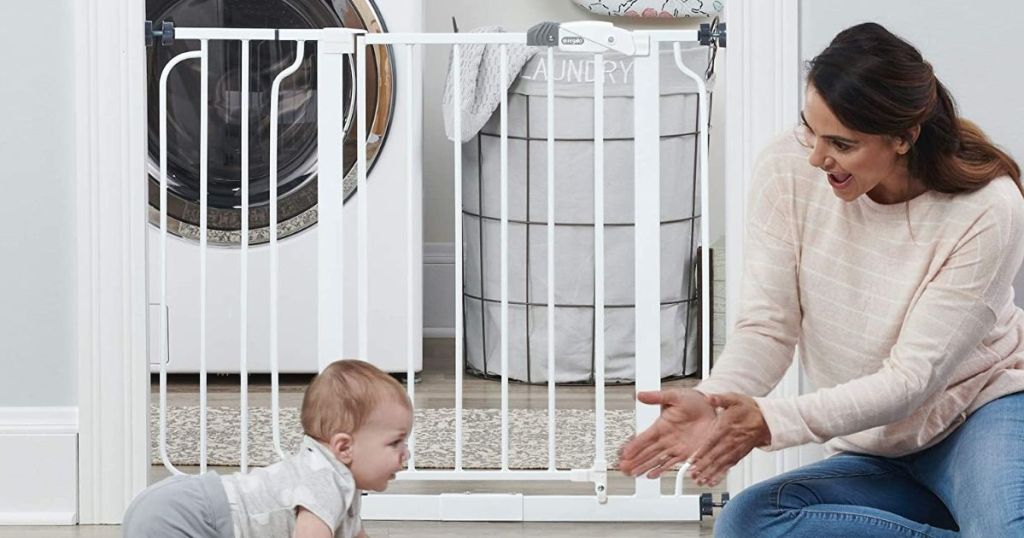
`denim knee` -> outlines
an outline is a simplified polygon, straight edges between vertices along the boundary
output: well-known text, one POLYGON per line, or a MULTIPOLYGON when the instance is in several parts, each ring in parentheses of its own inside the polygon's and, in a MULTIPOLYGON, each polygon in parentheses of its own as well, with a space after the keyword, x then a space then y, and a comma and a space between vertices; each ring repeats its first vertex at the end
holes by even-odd
POLYGON ((958 520, 960 534, 965 537, 976 537, 983 538, 999 536, 1024 536, 1024 509, 1011 510, 1009 506, 1004 504, 1003 506, 990 506, 988 511, 980 511, 958 520))
POLYGON ((768 528, 779 513, 773 498, 776 492, 777 486, 767 481, 749 487, 730 500, 715 519, 714 530, 714 536, 718 538, 742 538, 765 535, 768 528))

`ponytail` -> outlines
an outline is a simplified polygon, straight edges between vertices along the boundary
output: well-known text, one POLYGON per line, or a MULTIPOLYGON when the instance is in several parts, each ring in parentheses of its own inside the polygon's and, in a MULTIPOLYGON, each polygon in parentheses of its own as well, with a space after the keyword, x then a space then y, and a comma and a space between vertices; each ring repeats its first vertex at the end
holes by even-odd
POLYGON ((921 132, 908 155, 910 173, 921 180, 927 188, 946 193, 970 192, 982 188, 993 179, 1008 175, 1017 185, 1019 191, 1024 195, 1024 188, 1021 184, 1019 165, 1006 152, 994 145, 979 127, 971 121, 958 116, 954 101, 942 83, 935 79, 935 100, 932 114, 921 123, 921 132))

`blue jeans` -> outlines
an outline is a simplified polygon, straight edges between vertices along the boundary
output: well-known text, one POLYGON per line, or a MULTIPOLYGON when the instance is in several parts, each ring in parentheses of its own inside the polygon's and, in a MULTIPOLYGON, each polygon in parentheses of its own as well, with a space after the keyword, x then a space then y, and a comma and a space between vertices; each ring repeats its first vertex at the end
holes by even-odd
POLYGON ((845 452, 751 486, 728 503, 715 522, 715 536, 728 538, 813 537, 975 537, 979 538, 1024 537, 1024 393, 1017 393, 987 403, 970 416, 965 423, 942 442, 926 450, 895 459, 845 452))

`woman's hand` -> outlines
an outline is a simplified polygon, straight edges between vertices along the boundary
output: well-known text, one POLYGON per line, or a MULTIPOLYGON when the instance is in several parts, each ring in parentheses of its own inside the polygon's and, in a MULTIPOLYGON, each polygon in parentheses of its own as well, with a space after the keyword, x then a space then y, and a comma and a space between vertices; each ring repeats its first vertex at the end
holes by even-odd
POLYGON ((656 478, 677 463, 688 460, 710 431, 715 418, 715 410, 703 394, 691 389, 674 389, 674 390, 639 392, 636 398, 645 404, 657 404, 661 406, 661 415, 650 427, 628 442, 620 450, 619 468, 622 472, 635 477, 647 472, 649 478, 656 478))
POLYGON ((691 475, 698 485, 716 485, 728 470, 750 452, 753 448, 770 444, 771 434, 759 407, 750 396, 734 393, 708 395, 708 399, 711 405, 719 411, 710 434, 694 456, 691 468, 691 475))

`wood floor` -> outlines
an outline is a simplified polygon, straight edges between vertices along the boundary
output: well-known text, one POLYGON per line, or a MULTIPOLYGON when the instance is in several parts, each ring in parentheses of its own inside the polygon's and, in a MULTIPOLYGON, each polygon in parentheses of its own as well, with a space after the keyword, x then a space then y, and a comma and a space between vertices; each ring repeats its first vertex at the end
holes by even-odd
MULTIPOLYGON (((684 538, 711 537, 713 532, 711 522, 676 524, 652 523, 648 524, 622 523, 474 523, 448 522, 394 522, 370 521, 365 524, 366 534, 373 538, 414 538, 471 537, 505 538, 520 537, 540 538, 555 537, 585 537, 624 536, 642 538, 659 538, 663 537, 684 538)), ((117 538, 122 536, 119 526, 16 527, 0 527, 0 538, 117 538)))
MULTIPOLYGON (((415 387, 415 407, 420 408, 449 408, 455 405, 454 339, 446 338, 425 338, 423 347, 424 361, 423 368, 415 387)), ((463 378, 463 407, 467 409, 478 408, 500 408, 501 400, 500 382, 465 374, 463 378)), ((239 376, 208 376, 208 406, 239 406, 239 376)), ((510 408, 547 409, 547 386, 510 382, 509 386, 510 408)), ((558 385, 556 393, 556 409, 594 409, 594 387, 582 385, 558 385)), ((168 385, 168 404, 173 405, 198 405, 198 377, 193 375, 171 375, 168 385)), ((299 407, 309 375, 280 375, 279 384, 279 405, 286 407, 299 407)), ((634 409, 634 385, 607 385, 605 409, 634 409)), ((249 383, 249 402, 251 406, 270 406, 270 384, 267 376, 251 376, 249 383)), ((698 380, 692 377, 665 381, 662 386, 671 387, 694 386, 698 380)), ((154 397, 158 395, 159 385, 155 382, 152 387, 154 397)))
MULTIPOLYGON (((712 536, 713 518, 707 518, 701 522, 681 523, 472 523, 370 521, 365 524, 368 535, 402 537, 480 536, 497 537, 585 537, 601 536, 686 537, 712 536)), ((415 405, 419 408, 437 408, 454 407, 454 341, 450 339, 424 339, 424 367, 415 388, 415 405)), ((393 493, 426 493, 459 492, 493 493, 514 491, 526 494, 591 494, 593 486, 588 483, 450 482, 434 481, 428 482, 396 481, 387 490, 393 493)), ((108 538, 121 535, 118 526, 79 526, 75 527, 0 527, 0 537, 108 538)), ((500 382, 464 375, 464 408, 499 408, 501 401, 500 382)), ((211 376, 208 380, 208 406, 239 406, 238 376, 211 376)), ((547 386, 510 383, 509 400, 511 408, 546 409, 548 399, 547 386)), ((593 386, 557 386, 556 407, 563 409, 594 409, 593 386)), ((168 383, 168 402, 172 405, 196 405, 198 401, 198 380, 196 376, 176 377, 168 383)), ((280 405, 298 407, 309 376, 282 376, 280 380, 280 405)), ((632 385, 607 386, 605 409, 632 409, 634 405, 632 385)), ((270 406, 270 386, 266 379, 254 375, 250 380, 250 406, 270 406)), ((634 480, 612 471, 609 475, 609 494, 632 494, 634 487, 634 480)), ((688 493, 714 492, 716 498, 723 488, 699 488, 687 479, 683 489, 688 493)), ((152 466, 150 474, 151 484, 168 475, 163 466, 152 466)), ((693 386, 697 381, 694 377, 663 382, 665 386, 693 386)), ((662 479, 662 492, 671 493, 674 477, 662 479)), ((221 473, 235 472, 238 468, 213 468, 221 473)), ((153 394, 158 395, 159 385, 153 383, 153 394)), ((197 472, 195 468, 185 467, 184 472, 197 472)))

